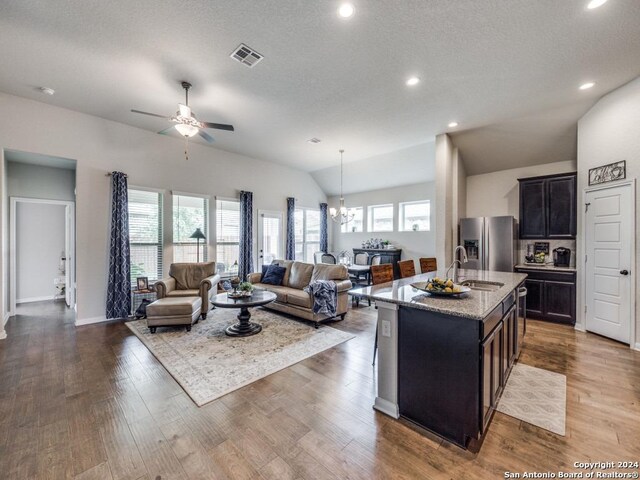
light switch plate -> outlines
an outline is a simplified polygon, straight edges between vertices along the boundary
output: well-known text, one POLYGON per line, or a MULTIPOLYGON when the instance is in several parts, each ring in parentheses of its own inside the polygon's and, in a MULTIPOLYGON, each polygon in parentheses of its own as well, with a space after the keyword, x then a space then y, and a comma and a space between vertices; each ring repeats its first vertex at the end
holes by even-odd
POLYGON ((391 322, 388 320, 383 320, 382 323, 382 336, 387 337, 391 337, 391 322))

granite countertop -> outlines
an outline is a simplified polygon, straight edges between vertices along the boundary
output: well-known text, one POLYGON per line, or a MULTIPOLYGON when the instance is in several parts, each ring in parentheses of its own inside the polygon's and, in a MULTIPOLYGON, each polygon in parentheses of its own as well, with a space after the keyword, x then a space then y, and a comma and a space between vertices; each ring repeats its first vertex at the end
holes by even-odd
POLYGON ((445 271, 432 272, 373 286, 350 290, 349 294, 365 298, 420 309, 479 320, 483 320, 495 308, 515 289, 525 280, 526 274, 521 273, 468 270, 460 269, 459 274, 460 283, 469 280, 479 280, 505 284, 499 289, 491 292, 477 290, 473 290, 458 297, 444 297, 434 296, 410 286, 411 283, 425 281, 436 276, 445 278, 445 271))
POLYGON ((556 267, 552 264, 554 263, 534 264, 523 263, 515 265, 515 268, 537 270, 549 271, 568 272, 575 272, 577 271, 575 267, 556 267))

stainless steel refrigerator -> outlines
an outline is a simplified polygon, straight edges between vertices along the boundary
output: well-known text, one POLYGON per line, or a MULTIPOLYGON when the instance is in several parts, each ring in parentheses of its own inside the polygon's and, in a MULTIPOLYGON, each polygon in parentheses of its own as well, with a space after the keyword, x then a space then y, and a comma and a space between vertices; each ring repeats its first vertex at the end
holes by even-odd
POLYGON ((517 262, 517 222, 513 216, 499 216, 493 217, 464 218, 460 220, 459 236, 460 244, 464 246, 467 252, 468 262, 463 264, 461 268, 511 272, 517 262))

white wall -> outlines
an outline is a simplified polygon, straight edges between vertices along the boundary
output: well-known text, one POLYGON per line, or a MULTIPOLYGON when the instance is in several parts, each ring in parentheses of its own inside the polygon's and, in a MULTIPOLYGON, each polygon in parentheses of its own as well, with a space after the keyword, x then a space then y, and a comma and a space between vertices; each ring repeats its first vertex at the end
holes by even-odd
MULTIPOLYGON (((77 198, 76 215, 77 237, 77 315, 79 323, 104 319, 108 252, 108 238, 110 199, 110 181, 105 172, 117 170, 127 173, 131 185, 152 187, 189 192, 230 197, 236 197, 240 189, 252 191, 254 195, 254 209, 286 210, 286 196, 295 196, 301 205, 317 205, 327 198, 310 175, 304 172, 191 142, 189 161, 184 161, 184 141, 88 115, 30 100, 0 93, 0 148, 4 148, 45 154, 77 160, 77 198)), ((215 237, 215 221, 210 231, 210 239, 215 237)), ((2 245, 6 251, 6 234, 2 245)))
MULTIPOLYGON (((588 186, 588 169, 622 160, 627 160, 627 178, 640 178, 640 77, 603 97, 578 123, 578 157, 577 161, 579 205, 582 205, 582 196, 584 188, 588 186)), ((579 324, 584 327, 584 272, 579 272, 578 277, 579 309, 579 324)), ((578 242, 579 259, 582 255, 584 209, 578 208, 578 242)), ((636 301, 636 310, 635 314, 636 328, 635 348, 640 350, 640 301, 636 301)), ((640 195, 636 194, 636 239, 640 231, 640 195)), ((636 242, 636 259, 635 272, 640 272, 640 242, 636 242)), ((637 297, 637 286, 634 291, 637 297)))
MULTIPOLYGON (((341 233, 339 225, 335 224, 330 220, 332 243, 330 250, 336 252, 346 250, 352 253, 352 247, 360 248, 363 241, 373 238, 382 238, 402 249, 402 259, 417 259, 421 257, 433 257, 435 253, 435 218, 434 214, 435 186, 434 181, 406 186, 376 190, 348 195, 344 195, 346 207, 364 207, 364 219, 365 231, 367 224, 367 206, 394 203, 394 232, 357 232, 341 233), (405 201, 429 200, 431 204, 431 231, 405 232, 398 231, 398 204, 405 201)), ((330 207, 339 207, 339 197, 331 197, 328 202, 330 207)), ((420 267, 416 261, 416 268, 420 267)))
POLYGON ((527 167, 517 168, 467 177, 466 197, 466 216, 471 217, 512 215, 519 220, 519 191, 518 178, 522 178, 576 171, 576 161, 564 161, 527 167))
POLYGON ((61 257, 65 248, 65 206, 52 204, 23 202, 17 202, 16 207, 16 281, 17 285, 16 296, 18 303, 48 299, 52 299, 56 293, 54 278, 62 275, 59 269, 61 257))
POLYGON ((439 269, 446 269, 452 260, 454 249, 458 242, 458 231, 459 219, 466 215, 467 190, 466 185, 466 171, 461 152, 453 143, 449 135, 441 134, 436 137, 435 168, 436 198, 437 209, 435 210, 436 228, 438 234, 436 238, 436 256, 439 269))
POLYGON ((49 167, 8 161, 6 165, 7 189, 7 196, 70 201, 75 201, 75 170, 49 167))

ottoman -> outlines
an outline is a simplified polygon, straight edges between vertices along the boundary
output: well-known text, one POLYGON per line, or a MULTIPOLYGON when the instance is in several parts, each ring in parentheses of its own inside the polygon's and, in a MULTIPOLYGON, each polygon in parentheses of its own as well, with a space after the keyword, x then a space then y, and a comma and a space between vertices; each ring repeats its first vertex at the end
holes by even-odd
POLYGON ((194 296, 192 297, 167 297, 159 299, 148 305, 146 309, 147 317, 147 323, 151 333, 155 333, 158 326, 185 326, 187 332, 191 330, 191 326, 198 321, 201 310, 202 302, 200 297, 194 296))

